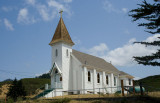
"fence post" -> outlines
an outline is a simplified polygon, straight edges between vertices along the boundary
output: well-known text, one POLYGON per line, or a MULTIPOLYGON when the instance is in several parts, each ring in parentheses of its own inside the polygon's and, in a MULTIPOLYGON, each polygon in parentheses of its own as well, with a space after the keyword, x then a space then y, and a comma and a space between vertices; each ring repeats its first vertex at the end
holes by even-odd
POLYGON ((142 82, 139 83, 140 87, 141 95, 143 95, 143 93, 142 82))
POLYGON ((135 85, 134 80, 132 80, 133 86, 133 93, 135 96, 135 85))
POLYGON ((79 100, 79 96, 82 91, 80 89, 80 93, 78 93, 78 98, 79 100))
POLYGON ((94 87, 93 89, 93 95, 94 93, 94 87))
POLYGON ((99 98, 100 96, 100 87, 99 89, 99 98))
POLYGON ((61 96, 63 99, 63 91, 61 91, 62 95, 61 96))
POLYGON ((121 80, 121 84, 122 92, 122 96, 124 96, 124 91, 123 80, 121 80))

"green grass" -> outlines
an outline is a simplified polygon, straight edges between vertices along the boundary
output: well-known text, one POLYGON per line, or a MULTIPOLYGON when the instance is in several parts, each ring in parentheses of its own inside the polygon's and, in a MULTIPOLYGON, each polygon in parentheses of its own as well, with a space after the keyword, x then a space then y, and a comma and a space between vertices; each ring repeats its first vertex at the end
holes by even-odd
MULTIPOLYGON (((55 99, 45 100, 37 99, 39 100, 16 100, 18 101, 14 103, 160 103, 160 98, 158 98, 147 96, 129 96, 131 97, 126 97, 114 98, 96 99, 90 99, 82 100, 84 99, 80 100, 82 99, 77 100, 73 100, 68 98, 55 99)), ((13 103, 13 100, 9 99, 8 98, 7 103, 13 103)), ((3 99, 4 100, 0 100, 0 103, 4 103, 5 100, 3 99)))
POLYGON ((34 94, 36 90, 37 89, 41 87, 41 89, 44 89, 44 85, 48 83, 49 85, 50 83, 50 79, 44 79, 40 78, 42 79, 38 78, 24 78, 26 79, 22 79, 22 82, 24 86, 27 93, 27 95, 34 94))

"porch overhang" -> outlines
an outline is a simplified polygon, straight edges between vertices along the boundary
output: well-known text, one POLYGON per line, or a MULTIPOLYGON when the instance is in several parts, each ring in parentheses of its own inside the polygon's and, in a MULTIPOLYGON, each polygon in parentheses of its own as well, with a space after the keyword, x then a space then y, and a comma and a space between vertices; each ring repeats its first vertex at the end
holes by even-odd
POLYGON ((57 62, 54 62, 52 67, 50 71, 49 72, 50 76, 54 70, 55 69, 57 69, 59 74, 62 74, 62 71, 61 71, 56 63, 57 62))

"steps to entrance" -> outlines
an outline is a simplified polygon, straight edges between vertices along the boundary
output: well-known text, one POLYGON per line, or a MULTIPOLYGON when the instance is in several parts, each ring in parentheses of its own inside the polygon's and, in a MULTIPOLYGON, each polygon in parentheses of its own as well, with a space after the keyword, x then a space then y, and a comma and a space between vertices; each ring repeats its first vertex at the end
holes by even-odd
POLYGON ((34 97, 33 99, 37 99, 41 97, 43 97, 47 94, 54 90, 55 89, 47 89, 49 90, 45 90, 39 94, 34 97))

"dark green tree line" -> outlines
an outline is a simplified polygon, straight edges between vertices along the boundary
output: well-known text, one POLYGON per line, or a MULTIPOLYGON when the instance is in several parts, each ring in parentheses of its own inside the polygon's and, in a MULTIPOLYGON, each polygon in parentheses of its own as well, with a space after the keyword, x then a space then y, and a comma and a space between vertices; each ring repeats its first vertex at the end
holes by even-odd
POLYGON ((12 98, 15 102, 19 96, 20 97, 24 99, 26 95, 26 92, 23 85, 21 80, 19 81, 17 81, 16 77, 15 79, 11 85, 9 89, 9 92, 7 94, 7 98, 12 98))

